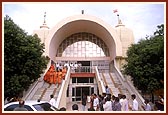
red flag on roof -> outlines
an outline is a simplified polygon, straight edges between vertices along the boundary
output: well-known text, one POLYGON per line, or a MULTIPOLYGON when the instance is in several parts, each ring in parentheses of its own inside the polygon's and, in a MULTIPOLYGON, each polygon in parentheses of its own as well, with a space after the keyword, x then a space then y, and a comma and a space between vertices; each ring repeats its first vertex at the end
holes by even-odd
POLYGON ((112 13, 115 13, 119 11, 116 9, 112 11, 114 12, 112 13))

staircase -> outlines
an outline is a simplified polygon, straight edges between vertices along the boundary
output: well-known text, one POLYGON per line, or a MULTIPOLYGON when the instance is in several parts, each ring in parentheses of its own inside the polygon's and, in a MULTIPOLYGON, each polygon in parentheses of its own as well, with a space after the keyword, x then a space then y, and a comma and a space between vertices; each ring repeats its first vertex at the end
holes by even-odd
MULTIPOLYGON (((112 95, 118 96, 118 94, 122 94, 126 95, 126 97, 128 100, 130 105, 132 105, 132 101, 131 96, 133 93, 136 94, 137 97, 136 98, 139 104, 140 105, 141 105, 143 101, 140 95, 139 93, 138 95, 138 91, 134 88, 133 88, 134 86, 133 85, 131 86, 130 82, 126 81, 121 81, 121 78, 120 80, 116 73, 100 73, 100 76, 103 81, 104 85, 105 88, 106 84, 110 89, 112 95)), ((139 110, 143 110, 141 106, 139 106, 139 110)))
POLYGON ((31 100, 38 100, 39 99, 43 101, 49 101, 51 93, 52 95, 53 93, 55 100, 58 96, 58 93, 60 89, 60 88, 57 83, 55 86, 55 84, 51 84, 51 85, 45 82, 43 86, 41 87, 43 88, 39 88, 35 93, 31 100))
POLYGON ((114 82, 114 83, 116 87, 117 88, 118 88, 120 94, 122 94, 126 95, 127 99, 128 99, 132 98, 130 96, 132 95, 127 91, 129 90, 125 87, 123 86, 125 85, 121 85, 123 84, 119 81, 118 77, 116 77, 115 73, 109 73, 114 82))

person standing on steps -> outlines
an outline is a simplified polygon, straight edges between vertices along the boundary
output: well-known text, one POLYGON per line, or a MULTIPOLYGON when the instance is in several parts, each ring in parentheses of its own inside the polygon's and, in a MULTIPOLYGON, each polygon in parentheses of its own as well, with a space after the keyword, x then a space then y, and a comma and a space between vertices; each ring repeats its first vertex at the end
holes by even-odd
POLYGON ((105 85, 106 95, 110 94, 110 89, 107 85, 106 87, 105 85))
POLYGON ((54 97, 52 93, 50 96, 50 100, 49 103, 52 104, 50 105, 55 107, 56 105, 56 99, 55 101, 54 97))

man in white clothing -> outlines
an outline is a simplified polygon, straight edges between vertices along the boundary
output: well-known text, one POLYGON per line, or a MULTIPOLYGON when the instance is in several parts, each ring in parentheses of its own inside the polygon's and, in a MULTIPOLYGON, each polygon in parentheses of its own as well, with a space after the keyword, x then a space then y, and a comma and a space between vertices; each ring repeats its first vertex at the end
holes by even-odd
POLYGON ((105 104, 103 104, 104 111, 112 111, 112 105, 111 98, 109 96, 104 99, 106 100, 105 104))
POLYGON ((106 93, 107 95, 110 94, 110 88, 107 86, 105 86, 106 93))
POLYGON ((64 65, 64 67, 68 68, 69 67, 69 63, 66 61, 64 65))
POLYGON ((121 111, 129 111, 128 104, 128 100, 126 99, 126 95, 123 95, 122 97, 123 99, 122 104, 121 111))
POLYGON ((134 94, 132 94, 131 97, 133 101, 132 108, 131 106, 132 111, 138 111, 138 103, 136 99, 136 95, 134 94))
POLYGON ((56 104, 56 100, 55 100, 53 95, 50 95, 50 99, 49 103, 52 105, 50 106, 54 106, 55 108, 56 104))
POLYGON ((96 94, 94 94, 93 99, 94 97, 93 103, 93 107, 95 111, 98 111, 99 109, 99 100, 96 94))
POLYGON ((56 66, 56 71, 58 71, 60 67, 60 65, 57 61, 56 66))
POLYGON ((151 111, 151 107, 149 103, 149 100, 147 99, 146 98, 144 102, 145 104, 146 105, 142 105, 142 108, 146 111, 151 111))

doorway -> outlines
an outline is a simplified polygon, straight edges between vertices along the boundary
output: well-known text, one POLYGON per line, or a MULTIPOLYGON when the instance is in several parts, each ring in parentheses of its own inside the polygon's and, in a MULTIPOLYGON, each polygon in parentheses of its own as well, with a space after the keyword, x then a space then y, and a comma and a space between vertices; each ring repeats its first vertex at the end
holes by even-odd
MULTIPOLYGON (((72 101, 81 101, 82 100, 82 94, 85 93, 87 96, 90 96, 94 92, 94 87, 88 86, 88 87, 86 86, 85 87, 74 87, 73 89, 74 89, 74 92, 72 92, 72 94, 74 96, 74 98, 72 98, 72 101), (73 94, 74 94, 74 95, 73 94)), ((72 90, 73 91, 73 90, 72 90)))
POLYGON ((76 87, 76 101, 81 101, 82 99, 82 94, 85 93, 87 95, 89 95, 89 87, 76 87))

